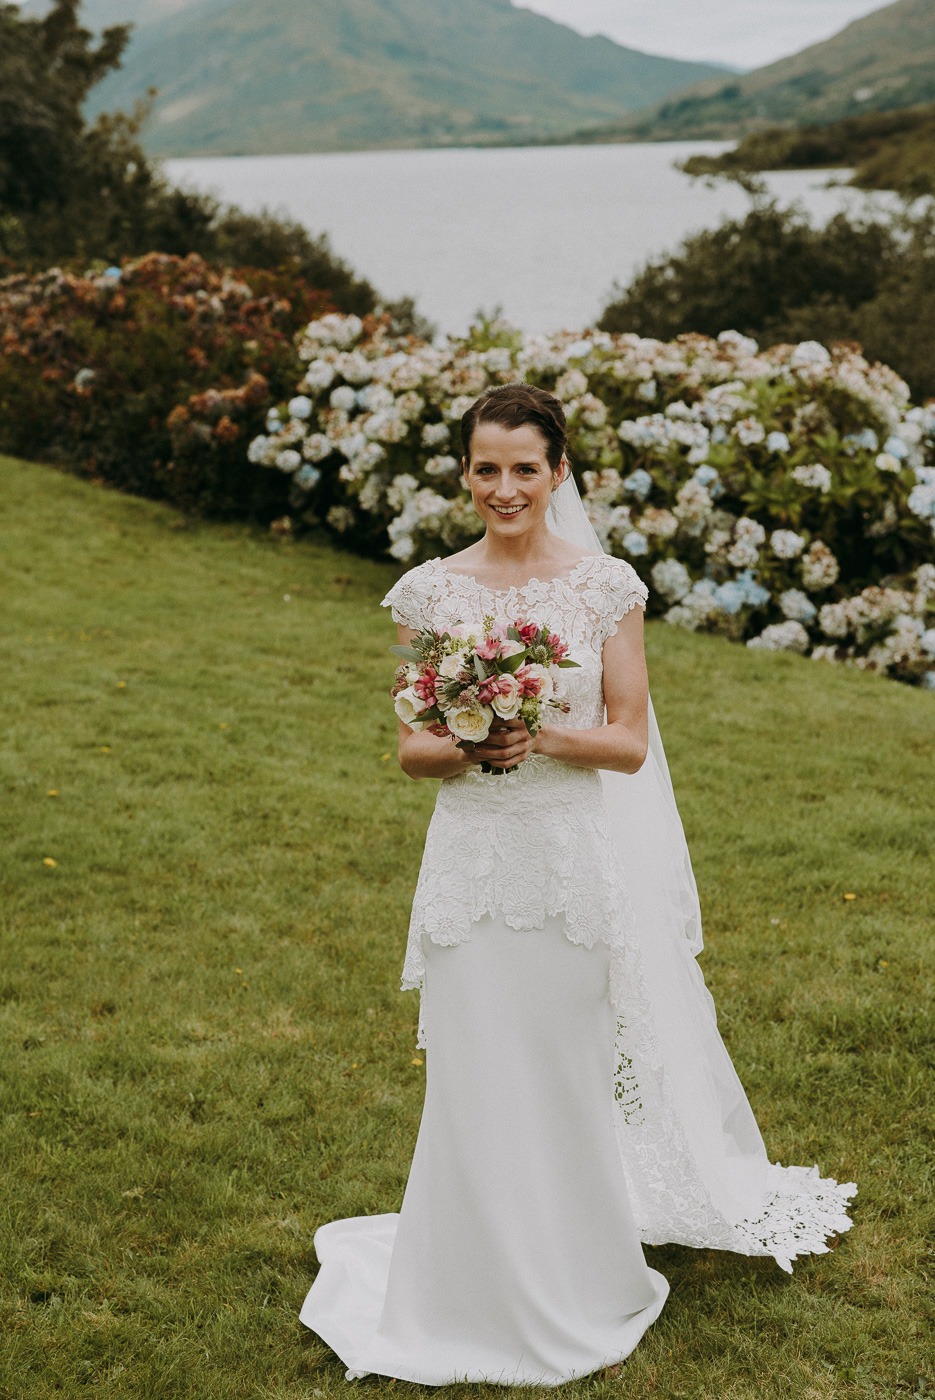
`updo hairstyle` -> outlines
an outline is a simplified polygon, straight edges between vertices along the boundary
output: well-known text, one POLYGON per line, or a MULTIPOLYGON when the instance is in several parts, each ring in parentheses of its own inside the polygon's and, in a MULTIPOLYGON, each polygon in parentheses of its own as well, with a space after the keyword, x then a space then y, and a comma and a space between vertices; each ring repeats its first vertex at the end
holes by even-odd
POLYGON ((477 425, 487 423, 497 424, 509 429, 515 429, 528 424, 538 429, 545 441, 547 461, 553 472, 558 470, 567 442, 567 426, 563 405, 557 397, 540 388, 523 382, 488 387, 463 415, 460 426, 460 432, 466 465, 469 469, 472 437, 477 425))

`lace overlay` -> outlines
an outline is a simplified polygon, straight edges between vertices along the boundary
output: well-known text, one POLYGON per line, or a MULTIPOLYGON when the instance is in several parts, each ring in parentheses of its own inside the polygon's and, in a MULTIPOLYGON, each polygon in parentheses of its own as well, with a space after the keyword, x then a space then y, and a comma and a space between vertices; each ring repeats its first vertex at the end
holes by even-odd
MULTIPOLYGON (((511 929, 543 929, 547 916, 563 914, 568 939, 591 948, 598 940, 611 947, 611 997, 617 1017, 617 1050, 614 1089, 617 1136, 634 1215, 644 1244, 677 1243, 773 1257, 788 1272, 797 1254, 826 1252, 825 1237, 851 1226, 845 1208, 856 1187, 819 1177, 818 1169, 763 1163, 763 1208, 754 1219, 731 1219, 714 1201, 670 1097, 629 894, 611 850, 600 773, 535 754, 507 775, 484 775, 476 768, 441 783, 429 828, 413 906, 402 978, 402 989, 424 988, 424 940, 451 946, 470 940, 472 924, 487 914, 500 915, 511 929)), ((588 555, 565 576, 495 591, 433 559, 405 573, 383 600, 397 622, 417 630, 444 628, 490 615, 528 618, 550 628, 567 641, 578 668, 564 672, 569 713, 553 715, 553 722, 581 729, 604 723, 602 649, 622 618, 635 606, 644 606, 649 591, 629 564, 606 555, 588 555)), ((702 977, 686 943, 687 975, 702 977)), ((426 1046, 421 1011, 418 1044, 426 1046)))
MULTIPOLYGON (((441 783, 428 834, 413 906, 403 976, 404 989, 423 986, 423 938, 451 946, 469 939, 471 924, 486 914, 501 914, 510 927, 525 930, 542 928, 548 915, 564 914, 569 939, 590 947, 598 939, 613 944, 632 936, 632 917, 606 834, 600 773, 534 754, 519 767, 504 775, 485 775, 475 768, 441 783)), ((602 646, 631 607, 645 604, 647 589, 630 565, 604 555, 583 558, 565 577, 494 591, 465 576, 453 573, 437 558, 404 574, 384 600, 396 621, 414 629, 441 629, 489 615, 532 619, 560 634, 579 666, 562 673, 570 712, 553 714, 552 721, 582 729, 603 724, 602 646)))

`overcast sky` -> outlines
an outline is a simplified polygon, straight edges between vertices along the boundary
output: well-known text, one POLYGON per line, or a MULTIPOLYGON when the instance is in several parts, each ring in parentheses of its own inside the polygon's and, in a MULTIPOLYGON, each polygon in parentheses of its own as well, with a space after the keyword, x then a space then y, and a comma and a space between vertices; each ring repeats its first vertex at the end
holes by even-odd
POLYGON ((588 34, 603 33, 623 44, 643 51, 685 59, 712 60, 747 68, 756 67, 792 53, 834 34, 854 19, 883 7, 880 0, 513 0, 527 7, 588 34))

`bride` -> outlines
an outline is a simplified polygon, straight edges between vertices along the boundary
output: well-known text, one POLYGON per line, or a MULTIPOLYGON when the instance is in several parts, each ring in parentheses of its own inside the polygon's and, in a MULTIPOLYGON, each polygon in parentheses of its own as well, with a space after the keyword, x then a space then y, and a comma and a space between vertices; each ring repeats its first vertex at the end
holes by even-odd
POLYGON ((772 1257, 789 1273, 795 1256, 827 1252, 826 1237, 849 1228, 847 1201, 857 1191, 807 1168, 772 1164, 723 1043, 695 956, 702 946, 698 897, 648 690, 642 635, 647 588, 629 564, 604 553, 585 513, 566 459, 566 423, 560 400, 532 385, 512 384, 487 389, 461 420, 464 478, 486 534, 465 551, 411 568, 385 598, 404 644, 425 628, 440 630, 489 616, 536 621, 562 637, 579 667, 561 671, 568 710, 530 737, 521 721, 499 722, 484 742, 464 747, 400 723, 399 760, 409 777, 441 779, 413 905, 402 986, 421 989, 419 1041, 427 1050, 426 1100, 401 1212, 332 1222, 314 1235, 320 1266, 300 1318, 339 1354, 351 1379, 371 1373, 434 1386, 462 1381, 556 1385, 623 1360, 662 1311, 669 1285, 644 1259, 642 1244, 678 1243, 772 1257))

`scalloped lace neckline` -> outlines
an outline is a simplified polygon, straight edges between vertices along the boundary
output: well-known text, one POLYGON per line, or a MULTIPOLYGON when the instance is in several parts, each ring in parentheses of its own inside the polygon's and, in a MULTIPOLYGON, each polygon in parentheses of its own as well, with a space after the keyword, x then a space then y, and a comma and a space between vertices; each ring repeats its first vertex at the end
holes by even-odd
POLYGON ((548 579, 531 578, 521 585, 512 585, 502 588, 495 588, 480 582, 475 576, 459 573, 449 568, 442 557, 438 556, 432 561, 450 577, 471 583, 483 591, 493 594, 521 593, 534 586, 549 586, 560 583, 568 583, 575 579, 576 575, 595 560, 607 557, 604 555, 590 554, 584 556, 568 573, 548 579))

